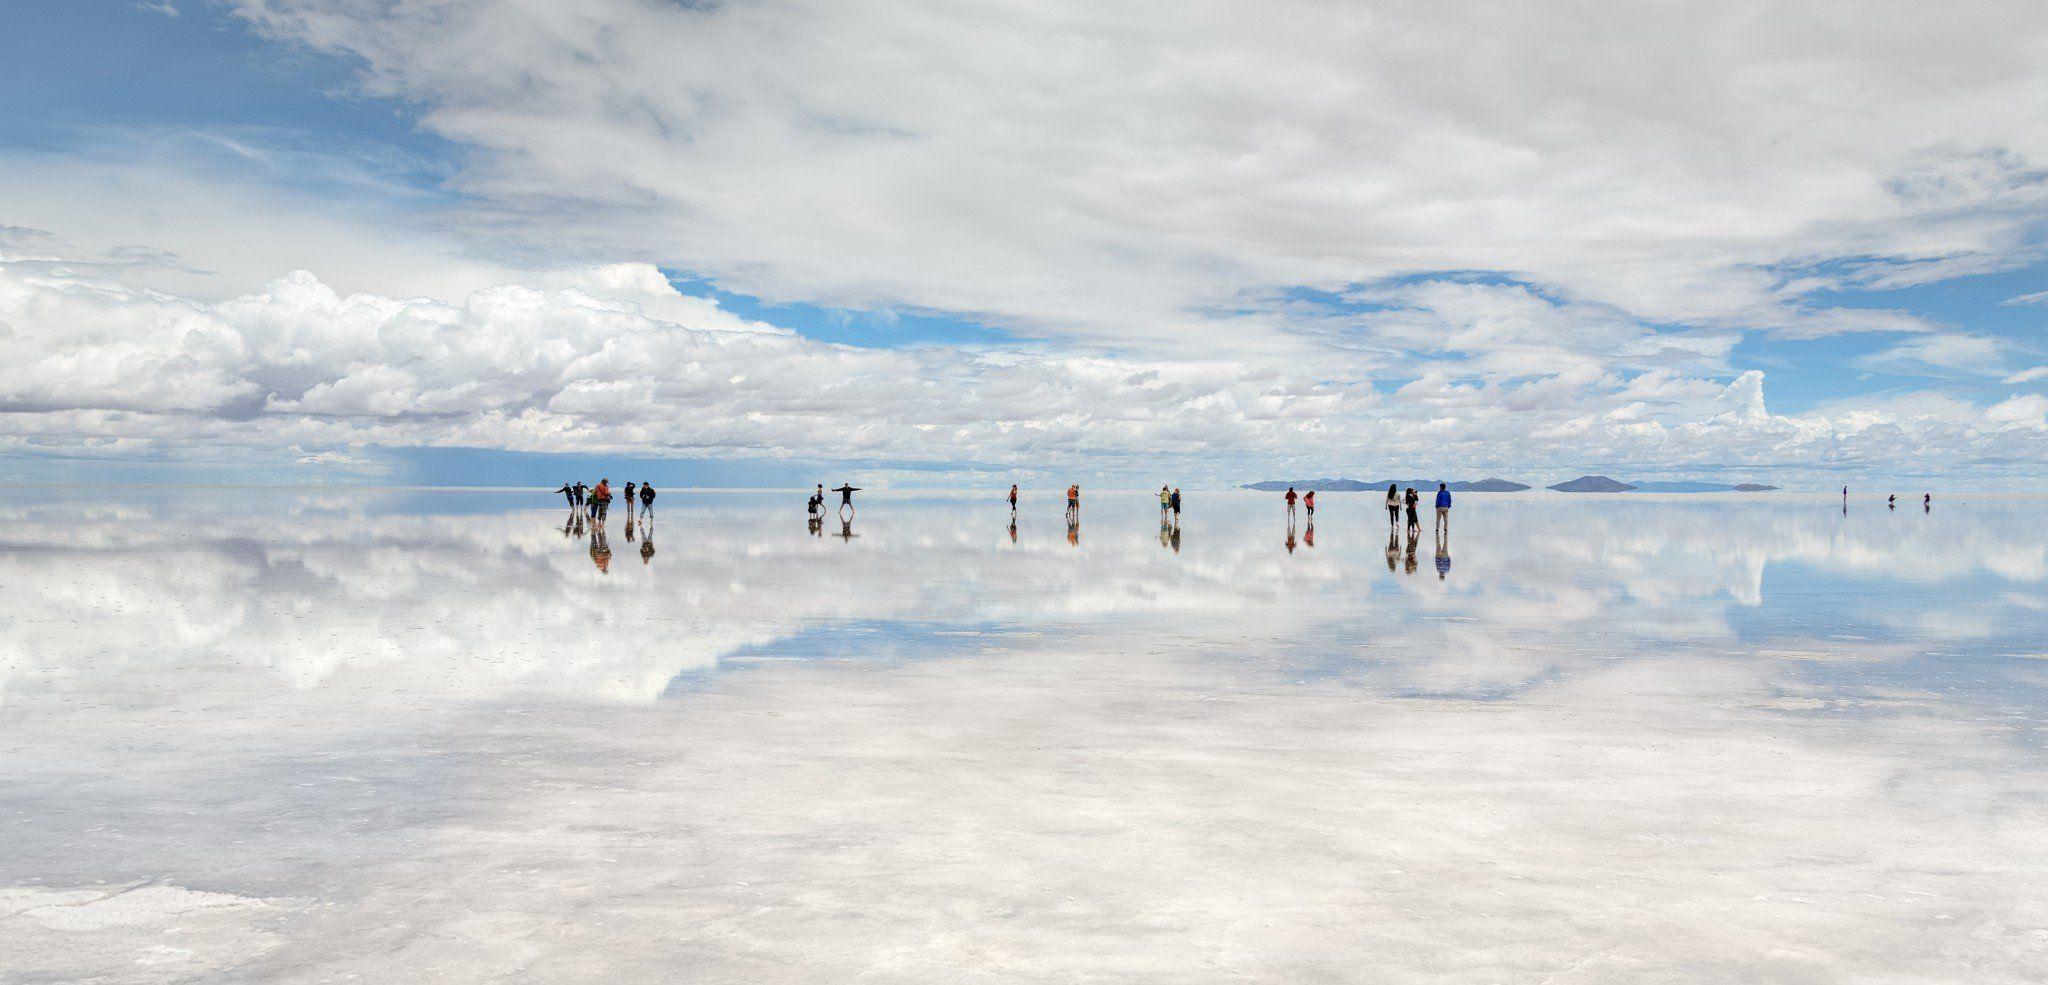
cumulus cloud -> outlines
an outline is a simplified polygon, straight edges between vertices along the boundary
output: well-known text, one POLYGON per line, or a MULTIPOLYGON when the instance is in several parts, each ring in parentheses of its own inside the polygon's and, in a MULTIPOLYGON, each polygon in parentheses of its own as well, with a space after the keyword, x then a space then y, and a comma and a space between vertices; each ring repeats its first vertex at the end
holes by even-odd
POLYGON ((1334 348, 1328 360, 1109 357, 1020 347, 876 349, 823 343, 677 293, 652 267, 624 265, 555 273, 549 286, 499 285, 453 301, 338 292, 308 271, 290 272, 254 294, 207 302, 39 266, 0 263, 0 410, 9 426, 0 451, 141 455, 212 446, 270 450, 311 466, 356 460, 360 448, 429 446, 721 457, 840 458, 1061 468, 1083 463, 1138 473, 1170 460, 1183 473, 1232 482, 1253 466, 1541 469, 1582 462, 1652 470, 1800 461, 1829 468, 1880 468, 1910 458, 1922 469, 1986 459, 2041 462, 2047 442, 2037 409, 2023 398, 1988 410, 1937 395, 1783 417, 1767 410, 1764 373, 1715 374, 1723 342, 1668 343, 1651 329, 1607 326, 1582 350, 1526 338, 1522 319, 1548 317, 1554 305, 1517 288, 1426 285, 1384 294, 1385 316, 1434 326, 1440 351, 1464 347, 1479 356, 1461 363, 1394 347, 1351 364, 1334 348), (1416 376, 1385 394, 1361 368, 1383 364, 1416 376))

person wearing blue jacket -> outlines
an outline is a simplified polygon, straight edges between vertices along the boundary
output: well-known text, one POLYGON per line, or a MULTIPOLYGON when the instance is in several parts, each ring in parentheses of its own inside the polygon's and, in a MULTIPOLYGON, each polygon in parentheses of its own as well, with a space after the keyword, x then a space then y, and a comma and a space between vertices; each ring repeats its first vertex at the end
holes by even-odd
POLYGON ((1438 536, 1447 536, 1450 510, 1452 505, 1452 496, 1445 483, 1440 483, 1435 497, 1436 531, 1438 536))

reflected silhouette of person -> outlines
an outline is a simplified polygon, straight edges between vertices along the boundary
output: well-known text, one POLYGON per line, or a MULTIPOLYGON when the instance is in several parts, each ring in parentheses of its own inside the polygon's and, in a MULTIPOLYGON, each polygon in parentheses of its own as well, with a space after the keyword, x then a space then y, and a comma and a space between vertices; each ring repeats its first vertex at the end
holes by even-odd
POLYGON ((1018 527, 1016 519, 1013 515, 1008 525, 1008 533, 1010 540, 1013 544, 1017 542, 1018 536, 1018 527))
POLYGON ((1171 529, 1171 524, 1163 508, 1162 510, 1162 516, 1159 527, 1159 541, 1161 546, 1165 547, 1169 545, 1171 529))
POLYGON ((1923 497, 1923 512, 1931 512, 1931 493, 1926 493, 1923 497))
POLYGON ((593 525, 589 549, 590 557, 601 573, 608 573, 612 555, 605 529, 600 525, 593 525))
POLYGON ((823 537, 823 520, 822 516, 814 514, 807 519, 807 529, 810 534, 823 537))
POLYGON ((1305 525, 1303 533, 1303 545, 1310 548, 1315 546, 1314 538, 1315 528, 1312 520, 1305 525))
POLYGON ((572 512, 566 521, 562 530, 565 539, 572 537, 575 533, 577 514, 572 512))
POLYGON ((653 543, 653 526, 650 521, 644 528, 641 539, 640 554, 644 565, 650 563, 656 549, 653 543))
POLYGON ((1173 527, 1170 534, 1170 546, 1176 555, 1180 552, 1182 544, 1182 533, 1181 528, 1177 522, 1173 527))
POLYGON ((1436 544, 1435 565, 1440 581, 1446 578, 1451 566, 1451 558, 1448 552, 1447 538, 1439 537, 1436 544))
POLYGON ((1070 546, 1079 546, 1080 521, 1077 515, 1069 515, 1067 526, 1067 540, 1070 546))
POLYGON ((585 518, 582 512, 580 511, 574 515, 573 523, 575 536, 582 537, 585 535, 585 518))
POLYGON ((1293 554, 1297 546, 1296 528, 1292 522, 1287 525, 1284 545, 1288 553, 1293 554))
POLYGON ((857 536, 851 529, 851 518, 842 516, 841 521, 841 530, 836 536, 844 541, 849 540, 857 536))
POLYGON ((1397 530, 1390 528, 1389 538, 1385 551, 1385 557, 1389 571, 1394 574, 1398 569, 1400 550, 1399 535, 1397 530))
POLYGON ((626 542, 630 544, 635 541, 635 523, 633 519, 629 517, 624 529, 624 534, 626 542))
POLYGON ((1407 541, 1403 558, 1403 564, 1404 574, 1412 576, 1416 572, 1418 564, 1417 553, 1418 538, 1411 536, 1407 541))

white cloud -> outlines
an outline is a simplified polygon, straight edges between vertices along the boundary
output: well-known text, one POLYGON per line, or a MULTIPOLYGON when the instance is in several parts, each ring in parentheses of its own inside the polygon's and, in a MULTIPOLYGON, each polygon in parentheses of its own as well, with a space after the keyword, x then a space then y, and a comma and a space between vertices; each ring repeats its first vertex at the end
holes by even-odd
POLYGON ((1023 330, 1111 339, 1119 344, 1234 345, 1275 333, 1275 321, 1215 314, 1272 285, 1345 286, 1418 271, 1495 270, 1653 322, 1735 326, 1798 334, 1925 328, 1905 314, 1808 308, 1804 298, 1819 286, 1905 284, 2013 266, 2035 256, 2048 125, 2012 111, 2048 84, 2037 50, 2048 37, 2048 13, 2029 8, 1889 3, 1865 16, 1700 2, 1631 9, 1284 2, 1253 7, 1214 0, 1177 5, 1175 14, 1074 0, 991 8, 942 2, 685 4, 484 0, 461 5, 353 0, 241 0, 237 9, 271 35, 363 59, 365 90, 419 103, 427 128, 482 152, 456 185, 487 202, 505 230, 589 257, 648 256, 703 270, 749 293, 859 306, 901 304, 978 314, 1023 330))
POLYGON ((1991 337, 1950 333, 1939 333, 1910 338, 1856 361, 1867 368, 1891 372, 1951 374, 1956 373, 1985 376, 1997 376, 2003 373, 2004 360, 1999 342, 1991 337))
MULTIPOLYGON (((1391 353, 1367 357, 1420 375, 1384 396, 1338 352, 1329 358, 1143 359, 1007 349, 979 353, 941 347, 892 351, 827 344, 734 316, 711 302, 675 294, 650 267, 555 273, 556 287, 486 287, 456 302, 341 293, 302 270, 241 298, 205 302, 31 264, 0 263, 0 410, 8 424, 0 452, 110 456, 266 454, 319 465, 327 454, 369 447, 461 446, 525 451, 1006 463, 1039 470, 1089 465, 1137 474, 1166 466, 1212 480, 1239 481, 1252 468, 1536 470, 1585 461, 1637 469, 1802 462, 1829 469, 1940 468, 1987 458, 2039 463, 2048 435, 2026 425, 2027 397, 1986 410, 1934 393, 1783 417, 1768 412, 1761 371, 1728 377, 1687 370, 1719 359, 1713 346, 1663 365, 1643 355, 1607 360, 1526 333, 1515 311, 1539 319, 1549 310, 1510 290, 1418 289, 1479 306, 1478 316, 1439 298, 1427 312, 1480 355, 1464 362, 1391 353), (1482 365, 1501 346, 1548 356, 1456 374, 1449 367, 1482 365)), ((1641 352, 1647 332, 1608 328, 1603 345, 1641 352)))

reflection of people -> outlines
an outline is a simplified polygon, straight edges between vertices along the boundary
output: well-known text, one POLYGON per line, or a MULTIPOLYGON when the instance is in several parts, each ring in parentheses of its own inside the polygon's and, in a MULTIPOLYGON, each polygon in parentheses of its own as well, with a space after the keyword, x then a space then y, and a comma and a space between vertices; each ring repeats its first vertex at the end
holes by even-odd
POLYGON ((1180 526, 1177 522, 1171 530, 1170 539, 1170 544, 1173 551, 1178 554, 1181 548, 1182 540, 1182 534, 1180 526))
POLYGON ((1419 535, 1419 520, 1418 513, 1419 495, 1413 487, 1409 487, 1404 494, 1404 499, 1407 533, 1411 541, 1419 535))
POLYGON ((1445 579, 1451 566, 1451 560, 1448 550, 1447 540, 1439 538, 1436 544, 1435 565, 1441 581, 1445 579))
POLYGON ((822 537, 823 524, 821 516, 814 512, 807 520, 807 528, 809 533, 816 536, 822 537))
POLYGON ((1406 543, 1403 559, 1403 568, 1404 574, 1413 576, 1417 568, 1417 549, 1418 539, 1411 535, 1406 543))
POLYGON ((612 554, 604 528, 600 526, 593 526, 590 542, 589 551, 591 558, 601 573, 608 573, 612 554))
POLYGON ((859 491, 861 487, 854 487, 843 483, 841 487, 837 487, 830 491, 842 493, 842 500, 840 511, 843 516, 850 513, 855 512, 852 505, 852 493, 859 491))
POLYGON ((851 531, 851 518, 846 516, 842 515, 841 520, 841 529, 837 536, 844 541, 859 536, 851 531))
POLYGON ((1284 543, 1286 550, 1291 554, 1295 551, 1297 544, 1296 529, 1291 520, 1287 526, 1284 543))
POLYGON ((1390 532, 1398 531, 1401 500, 1396 484, 1390 483, 1387 492, 1385 505, 1389 515, 1390 532))
MULTIPOLYGON (((640 552, 644 564, 650 563, 655 551, 655 547, 653 543, 653 525, 650 519, 645 525, 642 534, 640 552)), ((643 491, 647 487, 643 486, 643 491)))
POLYGON ((1070 513, 1067 519, 1067 542, 1073 546, 1078 546, 1080 525, 1077 507, 1070 507, 1070 513))
POLYGON ((1013 515, 1008 525, 1008 532, 1010 540, 1013 544, 1017 542, 1018 534, 1017 522, 1015 516, 1013 515))
POLYGON ((1307 523, 1303 532, 1303 545, 1310 548, 1315 547, 1314 538, 1315 529, 1312 517, 1307 523))
POLYGON ((1896 494, 1889 494, 1887 498, 1887 504, 1889 510, 1896 510, 1896 494))
POLYGON ((1436 515, 1435 528, 1439 535, 1447 535, 1448 531, 1449 516, 1452 504, 1452 496, 1447 488, 1447 484, 1440 482, 1435 498, 1435 504, 1436 515))
MULTIPOLYGON (((1400 550, 1398 533, 1391 528, 1385 552, 1385 557, 1390 573, 1396 572, 1400 550)), ((1397 511, 1398 507, 1393 508, 1397 511)))

